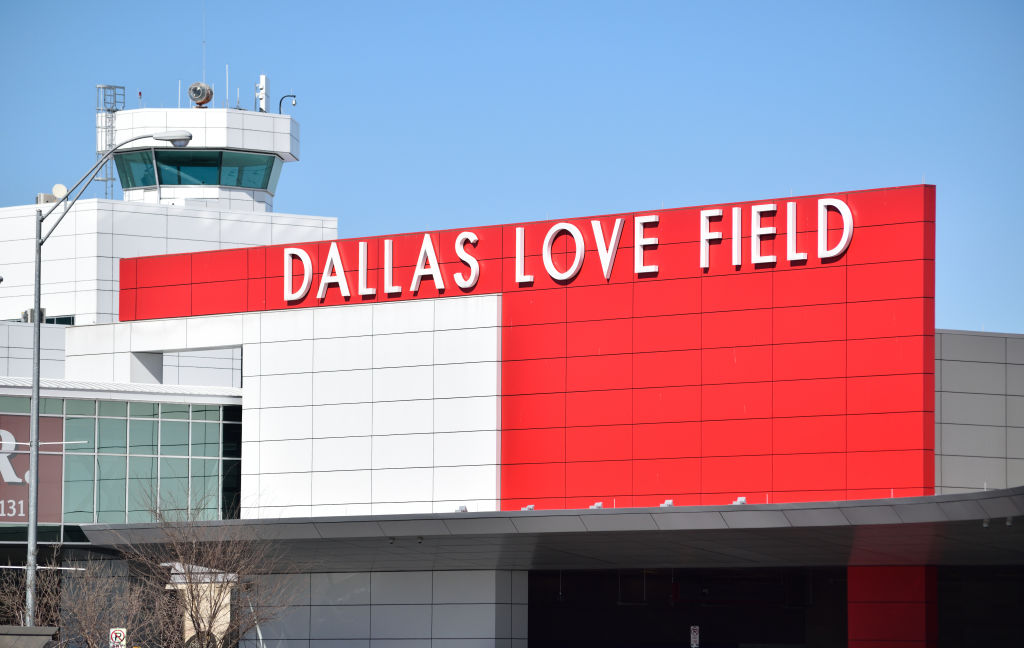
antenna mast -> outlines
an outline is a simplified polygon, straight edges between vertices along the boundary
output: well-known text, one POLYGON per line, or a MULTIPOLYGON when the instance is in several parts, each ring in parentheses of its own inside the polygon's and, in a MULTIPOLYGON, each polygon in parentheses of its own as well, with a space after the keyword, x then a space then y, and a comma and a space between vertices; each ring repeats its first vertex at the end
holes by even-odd
POLYGON ((206 79, 205 75, 206 71, 206 2, 203 0, 202 7, 202 82, 205 83, 206 79))
MULTIPOLYGON (((115 146, 115 112, 125 109, 125 86, 97 85, 96 117, 97 139, 97 162, 115 146)), ((114 182, 115 178, 113 157, 104 164, 95 180, 104 183, 104 198, 111 200, 114 196, 114 182)))

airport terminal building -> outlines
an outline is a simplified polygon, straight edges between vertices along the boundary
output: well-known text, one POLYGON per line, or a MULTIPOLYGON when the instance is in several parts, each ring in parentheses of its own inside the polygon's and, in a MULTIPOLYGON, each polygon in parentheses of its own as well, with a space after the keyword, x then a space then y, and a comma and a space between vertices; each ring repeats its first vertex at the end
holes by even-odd
MULTIPOLYGON (((120 534, 144 534, 151 519, 143 494, 155 492, 164 511, 188 510, 201 501, 210 524, 245 525, 291 555, 289 575, 307 595, 262 635, 268 645, 295 648, 338 646, 866 646, 1003 645, 1020 640, 1024 620, 1024 335, 935 330, 935 187, 923 185, 338 240, 336 218, 273 213, 272 204, 281 167, 299 157, 298 124, 289 116, 230 109, 139 109, 115 113, 116 140, 173 128, 194 133, 186 150, 143 139, 115 156, 125 200, 80 200, 43 250, 44 309, 40 490, 40 541, 103 547, 120 534)), ((31 325, 17 320, 31 305, 33 204, 0 209, 0 511, 0 536, 13 556, 24 545, 31 325)))

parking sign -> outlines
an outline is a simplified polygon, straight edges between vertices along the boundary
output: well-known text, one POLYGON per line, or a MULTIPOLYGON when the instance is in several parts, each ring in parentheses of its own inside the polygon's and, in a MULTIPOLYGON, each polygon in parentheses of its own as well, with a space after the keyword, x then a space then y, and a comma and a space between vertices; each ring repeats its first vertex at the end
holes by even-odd
POLYGON ((109 648, 126 648, 126 628, 111 628, 109 634, 109 648))

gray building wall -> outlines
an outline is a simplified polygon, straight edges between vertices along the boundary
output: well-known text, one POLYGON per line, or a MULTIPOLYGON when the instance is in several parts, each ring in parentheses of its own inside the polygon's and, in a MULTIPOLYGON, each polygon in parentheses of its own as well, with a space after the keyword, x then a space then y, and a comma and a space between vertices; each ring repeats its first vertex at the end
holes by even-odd
MULTIPOLYGON (((267 648, 525 648, 527 644, 527 618, 528 574, 524 571, 465 570, 445 571, 319 573, 276 576, 290 581, 287 587, 295 604, 280 618, 260 629, 267 648)), ((258 643, 253 635, 241 644, 247 648, 256 648, 258 643)))
MULTIPOLYGON (((32 377, 32 324, 19 322, 0 321, 0 376, 32 377)), ((42 378, 64 379, 65 347, 65 325, 49 324, 42 324, 40 342, 40 373, 42 378)))
POLYGON ((944 330, 936 330, 936 495, 1011 487, 1024 485, 1024 335, 944 330))

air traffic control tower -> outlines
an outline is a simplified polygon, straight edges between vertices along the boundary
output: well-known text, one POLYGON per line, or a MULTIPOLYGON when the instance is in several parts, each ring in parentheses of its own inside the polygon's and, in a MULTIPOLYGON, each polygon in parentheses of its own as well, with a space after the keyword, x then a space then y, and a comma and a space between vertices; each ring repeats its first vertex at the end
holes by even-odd
MULTIPOLYGON (((197 83, 189 87, 189 95, 196 105, 188 108, 146 108, 116 111, 112 116, 113 142, 121 142, 138 135, 173 130, 187 130, 193 135, 188 148, 175 150, 169 142, 143 139, 122 148, 113 156, 125 201, 240 211, 272 211, 274 194, 282 165, 299 159, 299 125, 290 115, 228 108, 207 108, 212 96, 208 87, 197 83)), ((97 152, 104 150, 103 137, 97 137, 97 152)), ((98 132, 102 131, 100 120, 109 118, 98 112, 98 132)))

